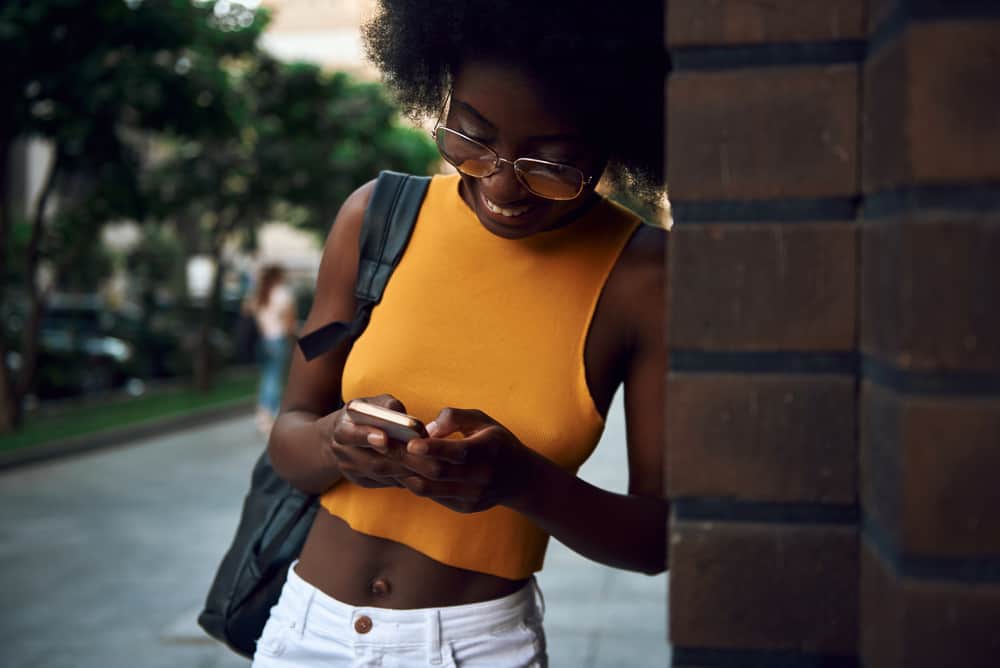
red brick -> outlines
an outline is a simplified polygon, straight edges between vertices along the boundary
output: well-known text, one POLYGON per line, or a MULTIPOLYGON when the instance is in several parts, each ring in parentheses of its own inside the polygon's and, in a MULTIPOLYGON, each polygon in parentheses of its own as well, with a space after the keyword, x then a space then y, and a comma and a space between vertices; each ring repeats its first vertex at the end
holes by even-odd
POLYGON ((1000 219, 996 214, 990 219, 949 218, 946 214, 913 214, 901 220, 880 220, 864 222, 862 229, 861 308, 862 312, 861 347, 866 354, 887 360, 893 365, 906 370, 1000 371, 1000 309, 996 298, 1000 287, 1000 219))
POLYGON ((866 381, 862 389, 861 473, 863 502, 866 510, 895 541, 904 553, 912 555, 958 558, 999 558, 1000 553, 1000 489, 996 475, 1000 468, 1000 398, 936 397, 902 395, 866 381))
POLYGON ((1000 122, 1000 97, 997 93, 997 74, 1000 69, 1000 21, 979 20, 913 23, 897 38, 871 56, 865 68, 864 89, 865 120, 863 138, 863 179, 865 192, 870 193, 913 184, 976 183, 1000 180, 1000 122))
POLYGON ((671 497, 702 496, 776 502, 852 503, 856 502, 856 406, 854 377, 829 375, 715 374, 670 373, 668 385, 668 432, 667 489, 671 497))
POLYGON ((862 148, 862 174, 863 188, 867 193, 904 184, 910 180, 911 176, 908 170, 908 134, 906 130, 909 62, 905 43, 898 38, 869 57, 864 67, 863 83, 862 148))
POLYGON ((757 0, 729 0, 725 2, 706 2, 702 0, 671 0, 667 4, 667 41, 669 47, 795 42, 832 41, 863 38, 864 34, 864 2, 860 0, 843 0, 836 2, 825 0, 775 0, 768 2, 757 0))
POLYGON ((674 226, 669 253, 669 280, 672 287, 670 339, 672 347, 708 350, 851 350, 855 348, 857 311, 856 283, 857 229, 850 223, 818 223, 805 225, 787 224, 688 224, 674 226))
POLYGON ((859 115, 858 68, 852 64, 817 67, 789 67, 713 72, 676 73, 668 80, 667 179, 674 201, 828 197, 853 196, 858 192, 859 169, 857 153, 859 115))
POLYGON ((899 577, 866 541, 862 541, 861 558, 861 650, 866 668, 941 668, 945 666, 960 666, 964 668, 995 668, 1000 651, 1000 636, 997 632, 997 621, 1000 617, 1000 585, 993 583, 964 583, 899 577))
POLYGON ((840 654, 855 654, 857 642, 858 588, 858 548, 856 528, 844 527, 714 522, 676 522, 671 533, 670 604, 670 639, 673 644, 686 647, 764 649, 840 654))

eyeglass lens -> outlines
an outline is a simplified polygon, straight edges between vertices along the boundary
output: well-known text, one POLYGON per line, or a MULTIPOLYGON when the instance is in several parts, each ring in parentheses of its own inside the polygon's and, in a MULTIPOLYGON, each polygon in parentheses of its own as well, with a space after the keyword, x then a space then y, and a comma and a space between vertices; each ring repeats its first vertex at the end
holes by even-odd
MULTIPOLYGON (((518 158, 514 164, 515 174, 520 182, 533 193, 544 198, 562 200, 575 198, 582 191, 584 178, 580 170, 571 166, 545 162, 527 158, 518 158)), ((461 173, 477 178, 483 178, 496 172, 498 167, 498 156, 489 148, 457 132, 444 127, 438 127, 435 136, 438 147, 443 157, 461 173)))

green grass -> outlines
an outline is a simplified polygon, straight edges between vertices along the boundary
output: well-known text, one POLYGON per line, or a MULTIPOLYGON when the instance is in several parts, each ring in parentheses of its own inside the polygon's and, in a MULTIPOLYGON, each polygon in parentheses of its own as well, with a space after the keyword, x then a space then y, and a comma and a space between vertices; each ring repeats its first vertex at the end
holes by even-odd
POLYGON ((0 436, 0 451, 9 451, 59 440, 137 424, 145 421, 159 419, 246 400, 253 397, 257 388, 257 377, 255 373, 243 373, 218 380, 212 390, 206 393, 200 393, 186 387, 156 390, 139 397, 87 403, 69 406, 56 412, 48 412, 44 415, 29 415, 22 429, 13 434, 0 436))

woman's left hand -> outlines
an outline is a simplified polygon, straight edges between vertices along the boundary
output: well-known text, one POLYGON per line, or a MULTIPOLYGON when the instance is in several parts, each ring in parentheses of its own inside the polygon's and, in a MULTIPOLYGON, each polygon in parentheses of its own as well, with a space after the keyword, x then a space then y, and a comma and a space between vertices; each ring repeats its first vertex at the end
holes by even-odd
POLYGON ((410 440, 402 464, 416 475, 399 479, 400 483, 416 495, 427 497, 455 511, 465 513, 477 512, 512 501, 529 485, 540 457, 524 445, 505 427, 481 411, 446 408, 427 427, 429 438, 410 440), (463 438, 444 438, 459 432, 463 438))

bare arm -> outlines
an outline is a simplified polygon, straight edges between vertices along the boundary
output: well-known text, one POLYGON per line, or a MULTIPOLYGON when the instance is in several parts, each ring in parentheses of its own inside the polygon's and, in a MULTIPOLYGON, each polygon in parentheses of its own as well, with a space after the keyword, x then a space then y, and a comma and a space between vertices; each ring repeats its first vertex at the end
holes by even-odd
MULTIPOLYGON (((350 345, 346 343, 307 363, 297 345, 293 351, 291 366, 280 413, 274 425, 268 447, 273 466, 282 477, 307 493, 322 493, 342 477, 335 457, 328 445, 333 427, 322 421, 338 407, 341 393, 341 376, 350 345)), ((353 317, 355 306, 354 288, 358 264, 360 227, 375 182, 370 182, 356 191, 345 201, 327 238, 318 276, 314 300, 303 330, 310 332, 332 321, 348 321, 353 317)))
POLYGON ((669 505, 664 499, 666 376, 668 361, 666 306, 665 235, 657 231, 642 230, 649 233, 652 243, 640 250, 641 266, 629 282, 629 291, 635 298, 634 321, 638 323, 624 381, 629 471, 628 495, 617 494, 597 488, 544 460, 537 469, 539 478, 513 506, 530 517, 566 545, 585 556, 612 566, 654 574, 665 570, 668 561, 666 536, 669 505))

